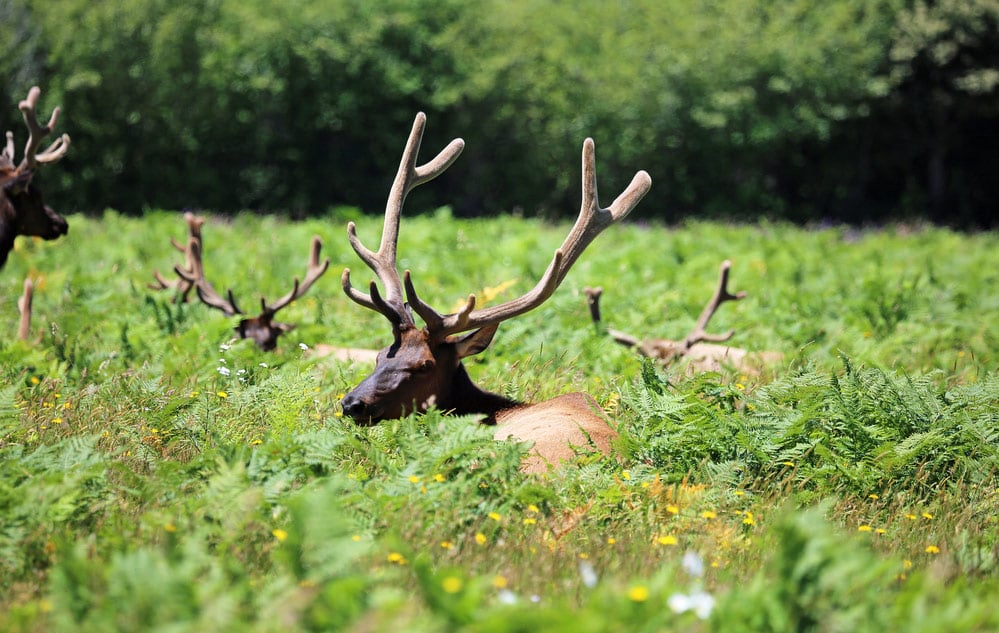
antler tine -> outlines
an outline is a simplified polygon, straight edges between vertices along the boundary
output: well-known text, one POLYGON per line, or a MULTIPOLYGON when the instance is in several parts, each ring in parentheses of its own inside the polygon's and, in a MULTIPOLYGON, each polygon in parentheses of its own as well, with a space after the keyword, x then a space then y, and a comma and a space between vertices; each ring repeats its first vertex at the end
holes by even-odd
POLYGON ((412 189, 435 178, 446 170, 457 158, 465 145, 463 139, 453 139, 434 159, 418 167, 416 162, 426 123, 426 115, 420 111, 416 117, 388 198, 379 248, 377 252, 373 252, 362 244, 356 233, 356 226, 352 221, 348 225, 348 239, 355 252, 374 272, 386 290, 383 299, 372 282, 370 295, 354 289, 349 281, 350 268, 345 269, 342 275, 341 284, 346 295, 359 304, 382 313, 395 325, 413 324, 413 320, 404 303, 402 283, 397 268, 397 246, 400 217, 405 198, 412 189))
POLYGON ((18 334, 18 339, 24 341, 29 339, 31 328, 33 291, 34 285, 30 278, 26 278, 23 285, 23 295, 17 300, 17 305, 20 315, 18 334))
POLYGON ((579 214, 574 225, 553 258, 546 271, 534 288, 521 297, 493 307, 474 310, 474 295, 470 295, 465 307, 457 313, 443 316, 433 310, 411 292, 407 296, 412 307, 428 323, 428 329, 434 336, 442 338, 452 334, 501 322, 531 310, 547 300, 561 283, 576 260, 599 233, 615 222, 623 218, 633 209, 649 190, 651 186, 651 177, 644 170, 636 173, 628 187, 606 208, 601 208, 598 203, 595 163, 595 144, 590 137, 584 141, 582 153, 582 201, 579 214))
POLYGON ((294 278, 293 288, 291 292, 285 295, 272 304, 268 304, 262 297, 261 302, 263 313, 268 313, 272 315, 285 307, 296 299, 306 294, 315 281, 326 272, 330 264, 329 257, 320 264, 320 254, 322 246, 322 240, 317 236, 312 237, 310 256, 307 271, 303 281, 299 281, 298 277, 294 278))
MULTIPOLYGON (((602 287, 585 287, 584 292, 587 298, 587 303, 591 313, 591 319, 598 331, 602 328, 600 308, 599 302, 603 291, 602 287)), ((641 340, 636 337, 614 329, 608 328, 604 331, 618 343, 630 347, 640 346, 641 340)))
POLYGON ((243 313, 236 303, 232 289, 227 290, 228 300, 222 298, 205 278, 203 268, 201 242, 193 237, 189 241, 188 250, 191 256, 191 270, 185 270, 179 265, 174 265, 174 270, 178 276, 194 285, 200 300, 206 305, 220 310, 227 316, 232 316, 243 313))
POLYGON ((53 162, 63 157, 69 149, 70 139, 68 135, 64 134, 55 140, 45 151, 38 155, 38 146, 42 139, 50 133, 55 126, 60 112, 59 106, 54 109, 47 125, 43 126, 38 121, 36 109, 38 100, 40 96, 40 89, 36 86, 30 89, 27 98, 18 104, 29 131, 29 137, 25 149, 24 156, 17 170, 34 169, 38 163, 46 163, 53 162))
POLYGON ((694 327, 684 340, 684 344, 688 349, 695 344, 702 341, 711 342, 722 342, 731 338, 734 334, 734 329, 722 334, 707 334, 706 328, 712 316, 724 302, 739 300, 748 295, 744 290, 734 294, 730 293, 727 287, 731 260, 724 260, 720 266, 719 281, 713 296, 701 313, 694 327))

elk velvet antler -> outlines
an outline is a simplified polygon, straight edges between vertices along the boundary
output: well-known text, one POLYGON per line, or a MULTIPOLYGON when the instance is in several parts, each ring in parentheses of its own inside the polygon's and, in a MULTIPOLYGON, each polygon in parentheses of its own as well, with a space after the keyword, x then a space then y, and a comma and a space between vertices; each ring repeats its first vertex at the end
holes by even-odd
POLYGON ((60 109, 56 107, 46 125, 42 125, 37 118, 37 105, 40 95, 40 89, 34 86, 19 106, 29 134, 21 162, 14 167, 14 140, 12 132, 7 131, 5 144, 0 154, 0 268, 4 265, 18 235, 35 236, 50 240, 67 233, 68 225, 65 219, 44 203, 41 191, 31 181, 38 165, 57 161, 65 155, 70 145, 70 137, 65 134, 61 135, 43 152, 38 152, 41 141, 52 132, 57 122, 60 109))

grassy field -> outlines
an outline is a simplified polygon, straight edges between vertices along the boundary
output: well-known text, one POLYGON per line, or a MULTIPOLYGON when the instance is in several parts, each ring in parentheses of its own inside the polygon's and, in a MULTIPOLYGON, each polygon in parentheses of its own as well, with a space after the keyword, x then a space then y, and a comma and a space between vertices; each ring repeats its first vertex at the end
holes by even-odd
MULTIPOLYGON (((907 225, 867 231, 838 228, 805 230, 781 224, 663 226, 634 223, 611 228, 591 246, 547 305, 502 326, 490 350, 466 362, 475 381, 489 389, 529 401, 584 389, 603 405, 621 434, 613 460, 587 455, 541 478, 517 472, 524 446, 496 442, 472 420, 431 413, 365 429, 342 418, 338 401, 371 367, 314 356, 316 344, 378 348, 391 339, 387 322, 343 297, 338 275, 348 265, 360 284, 371 276, 349 248, 344 225, 355 218, 365 243, 376 243, 381 220, 342 210, 302 223, 249 215, 209 220, 204 230, 206 275, 220 292, 231 286, 245 308, 286 292, 305 268, 310 236, 321 235, 332 270, 279 317, 297 325, 271 354, 231 337, 235 319, 148 288, 154 268, 167 273, 180 257, 168 243, 187 232, 179 213, 70 218, 70 235, 54 243, 21 239, 0 277, 0 412, 0 630, 9 631, 908 631, 999 631, 993 600, 999 589, 999 357, 999 237, 907 225), (731 288, 750 295, 719 310, 711 330, 736 329, 733 345, 783 353, 784 361, 759 372, 686 373, 682 366, 660 369, 606 338, 590 324, 582 287, 601 284, 606 325, 644 337, 683 338, 706 302, 724 258, 733 259, 731 288), (16 298, 27 275, 36 281, 32 338, 18 342, 16 298)), ((442 211, 403 220, 399 254, 432 305, 453 306, 470 292, 506 300, 532 287, 568 228, 523 219, 459 220, 442 211)))

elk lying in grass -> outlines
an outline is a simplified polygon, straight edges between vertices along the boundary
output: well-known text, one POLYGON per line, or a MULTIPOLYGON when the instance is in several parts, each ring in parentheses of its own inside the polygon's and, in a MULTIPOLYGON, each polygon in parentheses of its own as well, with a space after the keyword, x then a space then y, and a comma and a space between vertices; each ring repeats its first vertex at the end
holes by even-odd
POLYGON ((41 191, 31 181, 38 165, 57 161, 65 155, 70 145, 70 137, 64 133, 43 152, 38 151, 41 140, 51 132, 56 124, 60 109, 55 108, 47 125, 41 125, 37 118, 36 109, 41 90, 34 86, 19 106, 30 134, 19 166, 14 167, 14 142, 12 132, 6 131, 6 143, 0 155, 0 269, 4 265, 18 235, 40 237, 47 240, 55 239, 67 233, 68 225, 65 219, 44 203, 41 191))
MULTIPOLYGON (((174 270, 178 277, 177 281, 172 282, 162 277, 158 272, 153 272, 157 283, 148 286, 153 289, 176 289, 179 300, 185 300, 192 288, 203 304, 223 312, 227 317, 247 314, 237 305, 232 289, 228 290, 226 299, 219 295, 205 277, 202 259, 203 245, 202 232, 203 218, 187 212, 185 218, 190 234, 186 247, 171 239, 171 244, 185 254, 185 265, 174 265, 174 270)), ((261 297, 261 313, 254 317, 244 317, 234 329, 240 338, 251 339, 264 351, 274 350, 280 335, 293 329, 293 325, 274 321, 275 314, 293 301, 305 295, 315 281, 325 273, 329 266, 329 259, 320 262, 321 240, 313 236, 307 272, 302 282, 295 276, 291 291, 273 303, 267 303, 265 298, 261 297)))
MULTIPOLYGON (((721 334, 709 334, 706 329, 711 318, 724 302, 740 300, 746 296, 745 292, 731 293, 727 287, 731 262, 726 260, 721 264, 718 284, 712 297, 702 311, 693 329, 681 340, 657 339, 643 339, 609 328, 605 331, 618 343, 633 348, 642 355, 656 360, 665 365, 670 365, 682 359, 686 361, 688 369, 692 371, 717 371, 727 365, 746 373, 757 373, 761 366, 781 360, 782 355, 776 352, 749 352, 741 348, 717 344, 730 340, 734 334, 734 329, 721 334)), ((598 288, 584 288, 593 321, 598 328, 602 327, 599 303, 603 290, 598 288)))
POLYGON ((465 144, 457 138, 425 165, 416 164, 426 120, 421 112, 416 118, 389 195, 379 249, 374 253, 361 243, 353 223, 348 224, 348 239, 356 253, 376 274, 384 289, 384 296, 374 280, 366 294, 351 286, 349 268, 341 276, 344 291, 354 302, 382 314, 391 324, 394 341, 379 352, 375 371, 342 399, 343 412, 360 424, 372 424, 436 406, 439 410, 460 414, 483 414, 487 423, 496 424, 495 439, 513 439, 533 443, 533 448, 522 468, 528 472, 539 472, 575 455, 573 446, 584 447, 591 444, 606 454, 615 433, 592 398, 584 393, 571 393, 537 404, 525 404, 483 390, 473 384, 460 360, 487 349, 500 323, 536 308, 551 296, 588 244, 604 229, 627 215, 648 191, 652 181, 644 170, 637 173, 628 187, 607 209, 598 207, 593 140, 584 141, 582 156, 582 203, 578 219, 535 287, 521 297, 496 306, 476 309, 476 297, 471 294, 459 312, 443 315, 419 298, 407 269, 400 280, 396 257, 400 215, 406 196, 412 189, 437 177, 455 161, 465 144), (426 323, 422 329, 416 326, 413 311, 426 323))

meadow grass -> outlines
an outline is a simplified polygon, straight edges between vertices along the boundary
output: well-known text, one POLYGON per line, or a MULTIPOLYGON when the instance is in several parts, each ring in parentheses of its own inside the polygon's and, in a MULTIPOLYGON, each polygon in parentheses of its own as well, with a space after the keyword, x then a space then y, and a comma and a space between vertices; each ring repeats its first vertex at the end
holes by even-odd
MULTIPOLYGON (((611 228, 592 245, 546 305, 502 326, 490 350, 466 361, 474 380, 489 389, 532 402, 577 389, 592 393, 620 431, 613 460, 587 453, 543 477, 518 473, 524 446, 497 442, 473 420, 433 412, 367 428, 356 427, 341 414, 338 400, 371 369, 311 354, 317 344, 378 348, 391 338, 385 319, 346 300, 337 277, 349 265, 358 284, 371 277, 346 243, 345 223, 353 218, 365 243, 376 242, 381 220, 342 209, 302 223, 254 215, 210 219, 204 230, 206 275, 220 292, 231 286, 244 307, 283 294, 305 269, 310 237, 321 235, 332 270, 278 317, 298 325, 271 354, 231 337, 235 319, 148 288, 154 268, 167 273, 179 259, 167 239, 185 237, 180 213, 70 218, 71 232, 59 242, 20 241, 0 277, 0 327, 10 334, 0 346, 0 629, 14 631, 353 631, 987 631, 999 628, 991 602, 997 583, 999 416, 999 292, 999 236, 906 225, 867 230, 694 222, 677 227, 633 223, 611 228), (721 308, 711 329, 736 329, 735 346, 782 352, 784 361, 753 374, 732 370, 703 374, 656 366, 608 339, 590 323, 582 287, 602 285, 607 325, 644 337, 683 338, 713 289, 719 262, 733 259, 731 289, 748 291, 747 299, 721 308), (33 337, 16 342, 16 298, 26 275, 36 280, 33 337)), ((542 273, 569 226, 515 218, 456 220, 444 209, 403 220, 398 257, 430 304, 449 309, 471 292, 503 301, 528 290, 542 273)))

